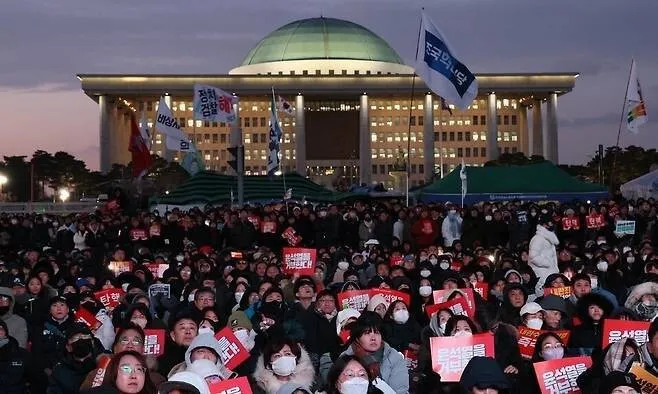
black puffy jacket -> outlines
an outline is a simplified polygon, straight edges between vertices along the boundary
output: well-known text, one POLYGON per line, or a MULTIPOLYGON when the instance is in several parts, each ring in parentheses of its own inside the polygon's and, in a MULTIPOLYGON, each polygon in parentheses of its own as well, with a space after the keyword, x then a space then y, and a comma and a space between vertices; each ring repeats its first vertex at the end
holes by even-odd
POLYGON ((13 338, 9 336, 9 342, 0 348, 0 392, 7 394, 23 394, 26 390, 25 386, 28 368, 29 353, 24 349, 19 347, 17 341, 13 338))

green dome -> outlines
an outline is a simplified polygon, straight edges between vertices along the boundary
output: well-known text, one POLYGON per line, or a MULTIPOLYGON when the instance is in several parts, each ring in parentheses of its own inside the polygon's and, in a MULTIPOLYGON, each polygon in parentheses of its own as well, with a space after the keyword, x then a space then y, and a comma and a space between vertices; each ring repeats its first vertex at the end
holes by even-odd
POLYGON ((344 59, 376 61, 399 64, 404 64, 401 58, 391 47, 388 43, 374 33, 360 25, 347 21, 339 19, 321 17, 299 20, 285 25, 269 34, 254 47, 242 62, 242 66, 272 62, 295 60, 324 59, 344 59))

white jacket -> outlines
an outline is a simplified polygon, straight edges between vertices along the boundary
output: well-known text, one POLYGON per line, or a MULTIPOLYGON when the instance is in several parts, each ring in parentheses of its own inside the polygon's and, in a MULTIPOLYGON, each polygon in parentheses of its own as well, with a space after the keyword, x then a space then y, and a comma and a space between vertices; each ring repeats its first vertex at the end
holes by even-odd
POLYGON ((463 220, 462 217, 456 214, 448 214, 444 219, 442 223, 442 235, 444 239, 444 247, 452 247, 454 241, 460 239, 462 235, 462 224, 463 220))
POLYGON ((554 232, 548 230, 541 225, 537 225, 536 233, 530 241, 529 250, 529 264, 538 278, 536 289, 537 296, 543 295, 543 288, 546 278, 550 275, 559 272, 557 257, 556 246, 560 243, 554 232))

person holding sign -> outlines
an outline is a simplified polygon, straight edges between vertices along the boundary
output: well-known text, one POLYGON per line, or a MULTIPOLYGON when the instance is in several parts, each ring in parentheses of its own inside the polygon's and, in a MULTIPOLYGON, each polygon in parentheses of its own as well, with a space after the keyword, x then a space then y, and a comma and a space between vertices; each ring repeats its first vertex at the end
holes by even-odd
POLYGON ((421 327, 413 317, 410 318, 410 313, 403 300, 395 300, 389 307, 384 319, 386 323, 385 328, 385 340, 391 347, 398 351, 403 352, 408 349, 416 351, 419 349, 421 327))
POLYGON ((143 355, 134 351, 125 351, 114 355, 110 361, 106 371, 102 386, 97 389, 88 391, 90 394, 108 388, 114 388, 119 394, 157 394, 156 388, 149 376, 150 373, 143 355))

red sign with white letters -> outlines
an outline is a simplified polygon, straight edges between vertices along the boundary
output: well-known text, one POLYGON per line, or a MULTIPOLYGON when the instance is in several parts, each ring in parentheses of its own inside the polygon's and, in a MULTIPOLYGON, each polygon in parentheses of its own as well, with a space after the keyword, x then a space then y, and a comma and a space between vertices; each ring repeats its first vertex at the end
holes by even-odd
POLYGON ((144 351, 144 355, 150 355, 159 356, 164 354, 165 340, 165 329, 144 329, 145 336, 144 351))
POLYGON ((247 377, 240 377, 239 378, 222 381, 208 382, 208 386, 210 394, 253 394, 247 377))
POLYGON ((588 356, 572 357, 534 363, 534 367, 539 385, 542 394, 553 394, 582 393, 577 384, 577 378, 592 365, 592 359, 588 356))
POLYGON ((648 330, 651 322, 625 320, 605 319, 603 325, 603 337, 602 348, 604 348, 608 345, 619 341, 623 338, 629 338, 634 339, 638 346, 645 344, 648 340, 648 330))
MULTIPOLYGON (((518 329, 519 336, 518 343, 520 352, 523 357, 527 359, 531 359, 535 350, 537 338, 542 334, 549 331, 545 330, 536 330, 521 325, 518 329)), ((562 343, 567 344, 570 334, 569 330, 552 331, 561 339, 562 343)))
POLYGON ((291 274, 298 273, 301 275, 313 275, 315 271, 315 266, 317 253, 316 249, 306 248, 283 248, 282 256, 283 268, 283 272, 291 274))
POLYGON ((113 310, 120 302, 121 297, 126 293, 122 289, 118 288, 112 288, 100 291, 94 293, 94 298, 98 301, 102 303, 105 308, 109 310, 113 310))
POLYGON ((442 382, 458 382, 465 367, 472 358, 477 356, 486 357, 494 357, 494 338, 492 333, 483 333, 470 336, 452 337, 434 337, 430 338, 430 344, 432 364, 433 371, 440 375, 442 382))
POLYGON ((220 352, 220 357, 223 363, 228 369, 233 370, 250 357, 249 351, 247 350, 237 338, 230 327, 226 327, 215 334, 215 338, 219 342, 220 352))

